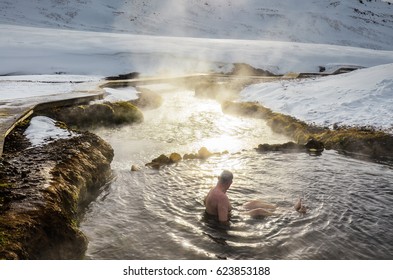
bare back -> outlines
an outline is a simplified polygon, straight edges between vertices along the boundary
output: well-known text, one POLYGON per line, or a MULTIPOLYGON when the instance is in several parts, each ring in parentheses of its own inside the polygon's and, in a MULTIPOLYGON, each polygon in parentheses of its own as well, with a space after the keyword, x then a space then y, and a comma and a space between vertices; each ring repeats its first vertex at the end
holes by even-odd
POLYGON ((227 222, 229 219, 229 213, 231 209, 231 206, 228 198, 226 194, 218 189, 216 188, 212 188, 205 199, 205 203, 206 211, 208 214, 216 216, 220 222, 227 222))

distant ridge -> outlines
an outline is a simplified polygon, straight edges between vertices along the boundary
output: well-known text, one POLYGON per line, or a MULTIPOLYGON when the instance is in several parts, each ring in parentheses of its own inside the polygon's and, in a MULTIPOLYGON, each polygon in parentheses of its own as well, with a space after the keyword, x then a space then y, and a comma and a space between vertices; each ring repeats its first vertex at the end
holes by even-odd
POLYGON ((253 0, 189 0, 185 1, 171 0, 120 0, 116 1, 96 0, 1 0, 0 4, 0 24, 5 24, 66 29, 168 36, 237 39, 250 39, 284 41, 341 45, 383 50, 393 50, 393 5, 388 2, 380 0, 353 0, 349 1, 319 0, 310 1, 306 0, 267 0, 263 1, 253 0))

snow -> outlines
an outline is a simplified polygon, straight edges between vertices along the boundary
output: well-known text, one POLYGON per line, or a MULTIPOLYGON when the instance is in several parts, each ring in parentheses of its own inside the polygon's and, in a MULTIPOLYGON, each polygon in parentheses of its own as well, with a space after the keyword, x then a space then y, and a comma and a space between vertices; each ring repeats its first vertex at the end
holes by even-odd
POLYGON ((195 37, 228 39, 267 40, 340 45, 377 49, 393 50, 393 6, 378 0, 374 1, 340 0, 329 1, 323 0, 304 1, 282 0, 189 0, 184 1, 174 0, 118 0, 114 1, 100 0, 9 0, 0 2, 0 24, 6 24, 100 32, 123 33, 146 35, 184 37, 195 37))
POLYGON ((77 136, 78 134, 65 129, 60 128, 56 126, 56 121, 50 118, 42 116, 38 116, 32 118, 29 126, 24 133, 28 140, 31 142, 32 146, 42 146, 57 140, 60 139, 65 139, 77 136))
POLYGON ((90 75, 103 76, 116 75, 120 73, 139 72, 144 75, 177 75, 187 73, 209 72, 221 69, 229 64, 241 62, 279 74, 290 72, 313 72, 318 71, 319 67, 329 64, 348 64, 369 67, 393 62, 393 51, 380 51, 360 48, 331 45, 270 41, 165 37, 107 33, 99 32, 74 31, 27 27, 0 25, 0 38, 7 38, 0 41, 0 75, 33 74, 51 74, 62 73, 70 75, 90 75))
MULTIPOLYGON (((372 125, 392 132, 393 84, 393 5, 379 1, 346 1, 238 0, 196 0, 182 1, 183 5, 174 0, 156 1, 121 0, 109 3, 103 0, 29 0, 0 1, 0 108, 3 100, 67 93, 79 90, 90 90, 96 88, 104 76, 135 72, 141 73, 141 77, 155 75, 168 76, 231 70, 233 63, 245 63, 279 74, 294 72, 317 72, 320 65, 329 69, 342 65, 353 65, 369 68, 342 75, 306 80, 289 80, 249 86, 241 94, 241 100, 257 101, 276 111, 292 115, 307 122, 330 126, 336 123, 342 125, 372 125)), ((107 100, 132 99, 138 98, 136 89, 106 89, 107 100)), ((40 124, 46 126, 49 120, 40 124)))
POLYGON ((113 102, 120 101, 124 101, 135 100, 139 98, 138 93, 138 91, 133 87, 129 87, 127 88, 114 89, 112 88, 104 88, 106 95, 104 99, 104 101, 113 102))
POLYGON ((95 87, 93 84, 99 81, 100 77, 88 76, 64 75, 39 75, 31 76, 28 75, 24 76, 6 76, 0 77, 0 100, 9 100, 32 97, 33 96, 42 96, 67 93, 70 93, 77 90, 90 90, 95 87))
POLYGON ((393 132, 393 64, 388 64, 359 70, 346 74, 313 79, 295 80, 286 80, 275 82, 253 85, 248 87, 242 91, 240 100, 245 101, 254 101, 258 102, 274 111, 293 116, 303 121, 316 124, 322 126, 333 126, 334 124, 356 126, 373 126, 384 130, 393 132))

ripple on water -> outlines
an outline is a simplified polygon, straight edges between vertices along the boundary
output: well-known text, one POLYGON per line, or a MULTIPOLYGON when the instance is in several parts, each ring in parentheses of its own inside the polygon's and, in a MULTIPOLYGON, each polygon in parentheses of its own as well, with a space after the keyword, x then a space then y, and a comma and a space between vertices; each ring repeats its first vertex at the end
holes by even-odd
POLYGON ((97 131, 101 136, 111 143, 115 150, 114 168, 117 178, 89 208, 80 226, 90 240, 86 258, 96 259, 204 259, 209 258, 254 259, 392 259, 393 243, 389 233, 393 230, 393 170, 388 166, 349 158, 327 150, 319 158, 300 153, 272 153, 260 154, 252 149, 262 139, 280 142, 284 138, 274 138, 261 123, 250 120, 241 120, 223 115, 218 105, 209 101, 195 101, 191 95, 183 92, 165 96, 167 102, 175 103, 176 114, 154 110, 148 114, 145 123, 120 129, 97 131), (234 182, 228 193, 234 209, 229 228, 221 227, 204 216, 203 199, 211 187, 215 185, 217 177, 224 168, 234 172, 234 182), (139 172, 129 172, 130 165, 136 163, 142 165, 162 153, 168 154, 175 151, 183 153, 195 152, 202 143, 216 143, 218 151, 225 150, 229 138, 235 144, 229 154, 204 160, 188 160, 156 170, 144 169, 139 172), (241 204, 254 199, 260 199, 278 206, 277 214, 263 219, 254 219, 242 213, 241 204), (299 197, 303 197, 308 208, 307 215, 302 215, 293 210, 293 205, 299 197), (191 103, 196 109, 184 111, 191 103), (225 142, 220 137, 224 132, 228 137, 225 142))

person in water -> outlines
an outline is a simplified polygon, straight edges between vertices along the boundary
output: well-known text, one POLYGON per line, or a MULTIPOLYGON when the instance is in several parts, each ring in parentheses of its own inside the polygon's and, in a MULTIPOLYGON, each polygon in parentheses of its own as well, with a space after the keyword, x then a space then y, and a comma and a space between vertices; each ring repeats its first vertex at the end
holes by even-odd
MULTIPOLYGON (((217 185, 210 190, 204 201, 205 207, 205 212, 210 215, 216 217, 220 223, 229 224, 230 212, 232 208, 228 197, 226 193, 230 187, 233 181, 233 173, 225 169, 221 174, 218 179, 217 185)), ((253 218, 257 218, 270 216, 274 215, 277 208, 277 206, 264 202, 260 200, 252 200, 243 204, 243 212, 253 218)), ((295 205, 295 210, 302 214, 306 214, 306 209, 304 205, 302 205, 302 198, 295 205)))
POLYGON ((204 201, 206 213, 217 218, 219 222, 225 224, 229 223, 230 213, 232 208, 228 197, 226 193, 230 187, 233 181, 233 173, 227 170, 224 170, 219 177, 216 186, 210 190, 206 197, 204 201))

